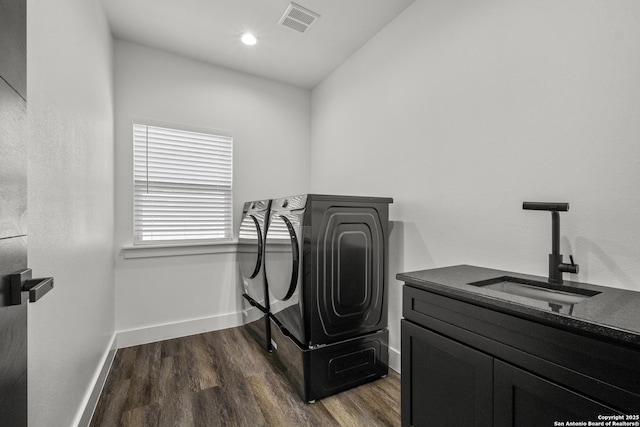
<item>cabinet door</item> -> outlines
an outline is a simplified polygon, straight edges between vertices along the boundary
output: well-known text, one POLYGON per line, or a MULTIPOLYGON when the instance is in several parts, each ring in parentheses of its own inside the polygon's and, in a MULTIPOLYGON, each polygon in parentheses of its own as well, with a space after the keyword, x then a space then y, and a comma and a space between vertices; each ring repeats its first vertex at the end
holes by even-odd
POLYGON ((566 388, 508 364, 495 360, 494 366, 495 374, 494 390, 495 404, 494 409, 495 427, 530 427, 553 426, 554 422, 581 421, 598 421, 598 415, 620 414, 616 410, 594 401, 583 395, 578 394, 566 388))
POLYGON ((402 319, 402 372, 401 381, 402 403, 402 426, 492 427, 493 378, 493 358, 485 354, 402 319))

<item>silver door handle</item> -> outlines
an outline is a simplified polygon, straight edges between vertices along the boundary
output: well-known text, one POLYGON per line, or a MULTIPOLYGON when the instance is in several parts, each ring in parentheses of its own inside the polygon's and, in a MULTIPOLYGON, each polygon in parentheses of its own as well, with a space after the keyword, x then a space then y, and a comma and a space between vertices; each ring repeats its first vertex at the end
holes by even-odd
POLYGON ((11 305, 18 305, 22 304, 22 292, 29 292, 29 301, 32 303, 37 301, 52 289, 54 285, 54 280, 52 277, 44 278, 40 278, 32 279, 32 269, 26 269, 10 275, 11 293, 11 305))

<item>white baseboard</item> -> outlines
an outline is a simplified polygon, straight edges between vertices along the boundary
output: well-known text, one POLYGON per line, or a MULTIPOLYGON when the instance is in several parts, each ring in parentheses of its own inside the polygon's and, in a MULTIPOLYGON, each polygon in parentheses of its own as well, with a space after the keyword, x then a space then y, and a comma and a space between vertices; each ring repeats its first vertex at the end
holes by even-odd
POLYGON ((389 348, 389 367, 398 373, 401 373, 401 355, 399 351, 390 347, 389 348))
POLYGON ((83 401, 80 408, 85 408, 77 415, 76 420, 73 425, 77 425, 79 427, 88 427, 96 407, 103 388, 105 383, 117 350, 117 339, 115 334, 114 334, 100 364, 101 368, 97 370, 91 382, 93 385, 83 401))
POLYGON ((186 336, 217 330, 225 329, 242 325, 243 321, 241 312, 237 312, 204 318, 193 319, 184 321, 151 326, 143 328, 131 329, 117 332, 117 348, 123 348, 186 336))

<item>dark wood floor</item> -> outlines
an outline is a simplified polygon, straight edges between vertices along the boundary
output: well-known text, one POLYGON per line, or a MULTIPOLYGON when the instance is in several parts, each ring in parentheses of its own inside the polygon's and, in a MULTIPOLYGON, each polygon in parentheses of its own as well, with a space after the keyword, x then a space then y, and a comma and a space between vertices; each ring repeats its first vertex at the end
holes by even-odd
POLYGON ((105 426, 296 426, 400 426, 400 376, 391 369, 388 377, 318 401, 314 404, 304 403, 280 371, 274 368, 268 355, 241 327, 122 349, 118 351, 93 417, 90 427, 105 426))

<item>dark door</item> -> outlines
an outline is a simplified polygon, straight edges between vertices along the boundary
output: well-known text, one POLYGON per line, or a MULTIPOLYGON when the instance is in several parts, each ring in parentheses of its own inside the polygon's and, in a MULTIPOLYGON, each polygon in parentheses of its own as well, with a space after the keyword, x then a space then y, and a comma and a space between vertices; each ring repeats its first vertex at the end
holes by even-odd
POLYGON ((17 304, 11 297, 9 274, 24 270, 27 266, 26 209, 26 131, 25 126, 26 104, 26 0, 0 0, 0 415, 0 424, 19 427, 27 425, 27 330, 26 293, 18 297, 26 303, 17 304))
POLYGON ((0 294, 0 411, 3 425, 12 426, 24 426, 27 422, 27 409, 26 405, 27 391, 27 304, 11 305, 9 275, 26 267, 26 236, 0 239, 0 285, 2 290, 0 294))

